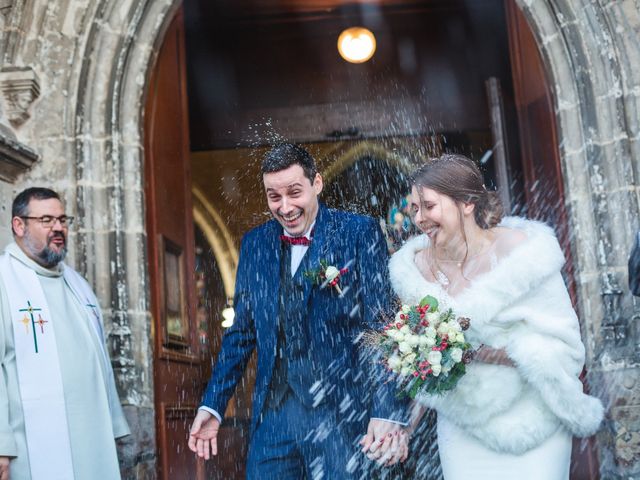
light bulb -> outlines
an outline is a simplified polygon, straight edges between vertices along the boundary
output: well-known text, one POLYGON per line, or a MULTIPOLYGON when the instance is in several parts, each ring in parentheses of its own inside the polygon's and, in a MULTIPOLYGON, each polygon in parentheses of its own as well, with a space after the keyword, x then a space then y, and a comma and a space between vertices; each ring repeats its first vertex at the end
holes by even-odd
POLYGON ((347 61, 353 63, 361 63, 365 62, 371 58, 375 52, 376 48, 376 41, 375 37, 371 31, 362 27, 352 27, 343 31, 338 38, 338 50, 341 56, 347 61))

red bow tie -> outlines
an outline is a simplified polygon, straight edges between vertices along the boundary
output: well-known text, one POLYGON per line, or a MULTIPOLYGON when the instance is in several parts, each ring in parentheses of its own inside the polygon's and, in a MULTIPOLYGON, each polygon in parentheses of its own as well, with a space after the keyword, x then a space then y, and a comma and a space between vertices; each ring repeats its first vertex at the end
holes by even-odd
POLYGON ((280 238, 282 242, 292 245, 298 245, 309 246, 311 243, 311 239, 307 238, 306 236, 294 237, 289 236, 282 234, 284 235, 280 235, 280 238))

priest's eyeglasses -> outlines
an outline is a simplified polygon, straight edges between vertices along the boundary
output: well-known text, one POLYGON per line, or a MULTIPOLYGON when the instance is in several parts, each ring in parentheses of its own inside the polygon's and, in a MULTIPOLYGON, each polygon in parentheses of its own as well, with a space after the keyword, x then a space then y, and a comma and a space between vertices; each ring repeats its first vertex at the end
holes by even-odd
POLYGON ((19 216, 23 219, 37 220, 41 223, 44 228, 52 228, 59 220, 61 227, 67 227, 73 223, 74 217, 64 215, 57 217, 49 215, 44 215, 39 217, 25 216, 19 216))

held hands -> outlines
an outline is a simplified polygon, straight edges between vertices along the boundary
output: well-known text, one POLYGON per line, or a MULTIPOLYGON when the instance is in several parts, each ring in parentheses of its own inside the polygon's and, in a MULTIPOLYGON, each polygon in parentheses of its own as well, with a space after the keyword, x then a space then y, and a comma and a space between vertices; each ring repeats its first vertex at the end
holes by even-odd
POLYGON ((401 425, 391 422, 379 419, 371 419, 368 424, 367 433, 361 440, 362 450, 370 460, 375 460, 379 465, 390 466, 405 461, 408 455, 408 446, 409 436, 401 425))
POLYGON ((0 480, 9 480, 10 464, 10 457, 6 457, 2 456, 4 457, 0 457, 0 480))
MULTIPOLYGON (((220 424, 217 418, 210 413, 204 410, 199 410, 194 420, 190 431, 188 443, 189 448, 201 458, 207 460, 212 456, 217 455, 217 435, 219 430, 220 424)), ((1 478, 0 480, 5 480, 1 478)))

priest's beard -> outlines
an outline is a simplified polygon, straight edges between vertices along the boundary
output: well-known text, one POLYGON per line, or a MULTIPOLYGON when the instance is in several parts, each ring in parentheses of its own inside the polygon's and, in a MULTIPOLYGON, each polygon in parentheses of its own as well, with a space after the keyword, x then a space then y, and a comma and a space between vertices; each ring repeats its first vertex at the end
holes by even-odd
POLYGON ((47 244, 43 249, 39 250, 37 248, 34 244, 35 243, 27 229, 23 238, 24 245, 30 252, 33 256, 38 258, 41 265, 47 268, 51 268, 55 266, 63 260, 67 254, 66 241, 66 237, 63 232, 54 232, 47 237, 47 244), (49 242, 58 237, 62 238, 65 242, 64 247, 58 252, 53 251, 49 246, 49 242))

